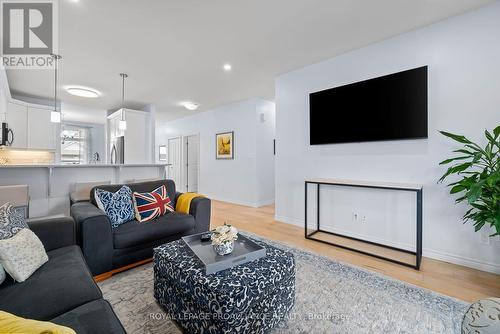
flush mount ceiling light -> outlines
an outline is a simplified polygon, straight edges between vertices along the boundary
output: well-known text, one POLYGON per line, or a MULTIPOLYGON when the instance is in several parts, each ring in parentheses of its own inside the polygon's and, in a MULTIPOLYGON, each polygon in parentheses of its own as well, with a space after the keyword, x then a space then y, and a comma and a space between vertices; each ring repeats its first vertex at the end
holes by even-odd
POLYGON ((232 68, 231 64, 224 64, 223 67, 223 69, 227 72, 231 71, 232 69, 232 68))
POLYGON ((188 110, 193 111, 197 109, 198 109, 199 105, 199 104, 192 102, 183 102, 182 105, 188 110))
POLYGON ((66 90, 69 94, 81 97, 90 98, 96 98, 100 96, 100 93, 96 90, 91 88, 78 86, 69 86, 71 87, 66 87, 66 90))

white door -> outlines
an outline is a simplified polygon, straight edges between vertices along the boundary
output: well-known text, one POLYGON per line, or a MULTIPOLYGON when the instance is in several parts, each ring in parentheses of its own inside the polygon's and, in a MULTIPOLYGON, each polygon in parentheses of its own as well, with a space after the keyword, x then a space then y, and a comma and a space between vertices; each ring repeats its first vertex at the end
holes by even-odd
POLYGON ((185 159, 186 191, 191 192, 198 192, 198 185, 199 153, 199 142, 198 135, 193 135, 185 137, 186 147, 185 159))
POLYGON ((174 181, 178 190, 182 192, 183 188, 181 185, 181 137, 173 138, 168 140, 168 164, 170 165, 168 169, 168 178, 174 181))

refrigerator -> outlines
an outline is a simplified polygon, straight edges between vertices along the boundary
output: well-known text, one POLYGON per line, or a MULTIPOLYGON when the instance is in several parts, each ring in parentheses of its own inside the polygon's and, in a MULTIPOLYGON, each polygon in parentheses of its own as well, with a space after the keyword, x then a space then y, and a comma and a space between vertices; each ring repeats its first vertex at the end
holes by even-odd
POLYGON ((113 164, 124 164, 124 136, 119 136, 121 137, 116 137, 111 140, 110 146, 110 163, 113 164))

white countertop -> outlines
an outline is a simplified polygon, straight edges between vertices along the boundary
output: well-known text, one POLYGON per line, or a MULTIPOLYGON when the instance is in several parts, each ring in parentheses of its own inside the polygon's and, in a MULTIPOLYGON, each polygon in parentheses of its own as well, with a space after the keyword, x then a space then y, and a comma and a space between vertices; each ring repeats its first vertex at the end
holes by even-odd
POLYGON ((124 168, 131 167, 162 167, 169 166, 169 164, 27 164, 21 165, 9 164, 4 165, 0 165, 0 168, 115 168, 126 167, 124 168))

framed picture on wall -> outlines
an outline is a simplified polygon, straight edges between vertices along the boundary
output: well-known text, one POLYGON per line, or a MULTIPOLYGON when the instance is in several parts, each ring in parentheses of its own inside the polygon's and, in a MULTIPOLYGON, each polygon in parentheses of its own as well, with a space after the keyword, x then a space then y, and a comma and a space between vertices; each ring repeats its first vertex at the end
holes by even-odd
POLYGON ((224 133, 220 133, 216 134, 216 159, 220 159, 224 160, 229 159, 234 159, 234 132, 226 132, 224 133))

